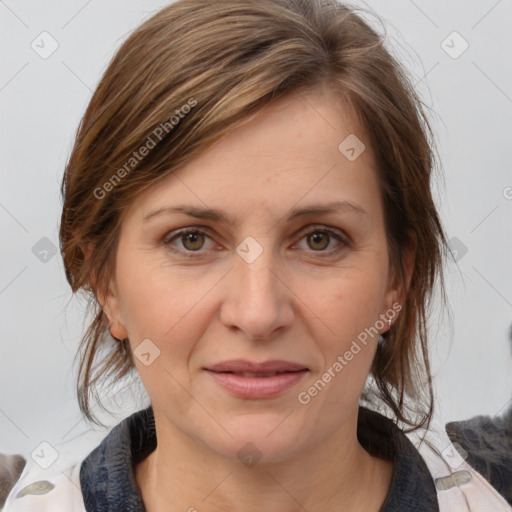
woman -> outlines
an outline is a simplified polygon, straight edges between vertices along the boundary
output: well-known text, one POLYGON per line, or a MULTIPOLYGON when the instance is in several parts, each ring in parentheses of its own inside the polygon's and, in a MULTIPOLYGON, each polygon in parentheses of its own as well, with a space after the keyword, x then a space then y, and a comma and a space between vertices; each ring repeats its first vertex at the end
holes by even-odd
MULTIPOLYGON (((97 307, 96 317, 82 340, 78 392, 81 411, 94 422, 90 399, 99 396, 97 385, 103 381, 114 383, 136 369, 152 404, 118 424, 95 450, 63 474, 52 473, 12 494, 6 510, 28 509, 105 511, 258 510, 432 511, 446 504, 438 494, 458 487, 465 475, 453 467, 443 474, 435 457, 420 454, 403 430, 426 431, 432 422, 433 400, 427 344, 428 303, 437 283, 442 290, 442 264, 447 242, 430 191, 434 159, 429 127, 421 105, 404 72, 384 47, 381 37, 348 7, 334 1, 264 0, 258 2, 182 0, 168 6, 136 30, 121 47, 102 78, 84 116, 64 175, 61 247, 68 280, 74 292, 83 289, 91 293, 97 307), (109 353, 108 333, 117 341, 109 353)), ((507 510, 506 502, 493 489, 477 490, 477 501, 507 510)))

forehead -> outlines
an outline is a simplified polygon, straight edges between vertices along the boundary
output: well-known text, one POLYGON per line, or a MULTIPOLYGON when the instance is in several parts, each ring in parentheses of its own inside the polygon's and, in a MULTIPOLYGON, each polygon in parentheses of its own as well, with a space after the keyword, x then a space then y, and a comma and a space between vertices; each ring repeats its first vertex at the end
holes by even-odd
POLYGON ((365 132, 338 95, 324 87, 293 93, 276 101, 253 115, 240 127, 235 128, 203 154, 149 188, 136 199, 131 210, 144 217, 159 207, 169 206, 169 202, 191 203, 196 206, 229 209, 228 206, 248 212, 271 211, 276 207, 289 209, 301 202, 328 202, 344 200, 367 203, 375 202, 378 188, 372 151, 365 132))

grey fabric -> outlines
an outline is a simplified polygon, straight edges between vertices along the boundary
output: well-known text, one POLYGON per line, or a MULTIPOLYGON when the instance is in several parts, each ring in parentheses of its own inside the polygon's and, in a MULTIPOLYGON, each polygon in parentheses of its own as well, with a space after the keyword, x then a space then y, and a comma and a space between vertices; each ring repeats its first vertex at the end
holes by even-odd
POLYGON ((446 430, 452 442, 457 442, 468 454, 466 462, 474 468, 512 505, 512 406, 502 417, 477 416, 468 420, 446 424, 446 430))
POLYGON ((0 511, 4 505, 5 501, 11 490, 21 475, 26 464, 26 461, 24 457, 20 455, 6 455, 0 453, 0 511))

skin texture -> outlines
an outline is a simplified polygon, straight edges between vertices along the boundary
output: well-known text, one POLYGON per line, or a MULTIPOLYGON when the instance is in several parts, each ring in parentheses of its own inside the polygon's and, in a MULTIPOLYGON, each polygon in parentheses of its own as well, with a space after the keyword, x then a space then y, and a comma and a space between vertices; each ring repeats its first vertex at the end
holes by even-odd
MULTIPOLYGON (((312 511, 341 507, 346 511, 377 511, 388 493, 393 465, 369 455, 356 440, 358 401, 366 381, 377 344, 377 335, 304 406, 297 395, 310 388, 350 347, 357 336, 403 299, 403 290, 391 283, 381 197, 372 152, 367 140, 365 152, 350 162, 337 147, 352 132, 365 143, 365 134, 336 94, 324 86, 284 97, 229 134, 200 157, 139 195, 124 214, 116 260, 116 269, 108 289, 100 298, 115 337, 129 337, 132 349, 148 338, 161 352, 148 367, 135 358, 138 373, 150 397, 155 414, 158 448, 136 467, 136 478, 148 511, 181 510, 223 510, 312 511), (300 363, 310 370, 299 383, 275 398, 250 400, 235 397, 217 384, 203 367, 231 359, 245 359, 258 362, 279 359, 300 363), (142 221, 151 211, 180 204, 225 210, 233 222, 198 219, 179 213, 161 213, 142 221), (290 209, 344 200, 360 206, 366 212, 343 211, 288 220, 290 209), (250 264, 235 251, 248 236, 256 240, 263 252, 250 264), (262 457, 252 468, 241 463, 236 453, 250 441, 262 457), (175 235, 178 229, 200 227, 207 234, 191 241, 175 235), (345 243, 321 232, 328 227, 346 239, 345 243)), ((412 252, 406 255, 409 275, 413 260, 412 252)), ((387 321, 379 323, 381 333, 388 329, 387 321)))

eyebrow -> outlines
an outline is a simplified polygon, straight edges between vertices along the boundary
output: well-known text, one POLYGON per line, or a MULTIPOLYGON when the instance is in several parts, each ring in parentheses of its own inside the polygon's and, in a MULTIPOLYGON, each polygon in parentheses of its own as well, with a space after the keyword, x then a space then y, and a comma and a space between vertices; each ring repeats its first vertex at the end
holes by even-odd
MULTIPOLYGON (((349 201, 335 201, 321 204, 313 204, 305 207, 292 209, 287 218, 288 222, 295 219, 319 215, 326 215, 341 212, 354 213, 363 216, 369 215, 361 206, 349 201)), ((179 205, 155 209, 144 216, 143 223, 158 215, 165 214, 181 213, 195 218, 222 222, 229 224, 234 224, 233 218, 224 211, 220 209, 202 208, 190 205, 179 205)))

